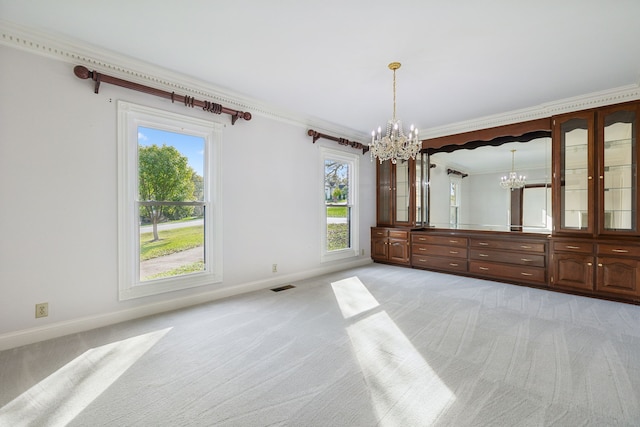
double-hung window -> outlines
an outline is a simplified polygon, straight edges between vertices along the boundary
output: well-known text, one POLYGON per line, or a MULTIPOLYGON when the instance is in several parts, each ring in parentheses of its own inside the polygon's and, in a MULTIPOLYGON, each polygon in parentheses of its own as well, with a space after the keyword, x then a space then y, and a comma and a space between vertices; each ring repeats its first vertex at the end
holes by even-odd
POLYGON ((328 261, 350 257, 358 256, 358 222, 357 183, 359 157, 353 154, 325 148, 321 148, 321 168, 323 175, 323 193, 324 202, 322 208, 322 261, 328 261))
POLYGON ((120 101, 118 105, 118 177, 119 299, 129 299, 218 282, 222 280, 220 181, 220 147, 221 125, 203 120, 120 101))

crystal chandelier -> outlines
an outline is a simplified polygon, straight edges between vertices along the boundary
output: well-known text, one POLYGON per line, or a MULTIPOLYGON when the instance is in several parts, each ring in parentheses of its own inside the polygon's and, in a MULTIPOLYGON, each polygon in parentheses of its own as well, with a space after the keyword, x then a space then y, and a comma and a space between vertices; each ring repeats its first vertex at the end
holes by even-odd
POLYGON ((501 177, 500 186, 505 189, 510 189, 512 190, 521 188, 525 186, 525 176, 522 175, 518 176, 514 169, 514 163, 515 149, 511 149, 512 157, 512 164, 511 171, 508 176, 501 177))
POLYGON ((393 118, 387 122, 385 135, 383 137, 381 127, 378 127, 377 132, 372 130, 372 139, 369 145, 371 154, 371 159, 377 157, 381 163, 386 160, 390 160, 394 165, 399 160, 415 159, 421 148, 421 143, 418 139, 418 130, 411 124, 409 135, 405 136, 401 121, 402 120, 396 119, 396 70, 402 65, 398 62, 392 62, 388 66, 393 72, 393 118))

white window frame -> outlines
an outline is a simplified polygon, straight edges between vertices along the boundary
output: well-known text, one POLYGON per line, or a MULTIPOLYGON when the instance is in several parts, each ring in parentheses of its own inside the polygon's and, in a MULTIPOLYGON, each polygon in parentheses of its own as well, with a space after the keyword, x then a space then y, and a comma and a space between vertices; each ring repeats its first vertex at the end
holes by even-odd
POLYGON ((321 192, 321 212, 320 217, 322 222, 321 227, 321 262, 328 262, 358 256, 359 250, 359 201, 358 194, 359 156, 355 154, 330 149, 325 147, 320 147, 321 192), (332 251, 327 251, 327 224, 325 190, 325 160, 334 160, 349 164, 349 191, 348 200, 351 207, 350 224, 350 237, 351 247, 344 249, 332 251))
POLYGON ((208 121, 119 100, 117 104, 118 118, 118 228, 119 300, 125 300, 222 282, 222 216, 221 193, 221 141, 223 125, 208 121), (203 199, 205 206, 205 270, 200 272, 140 282, 139 265, 139 238, 138 181, 138 126, 203 137, 205 144, 203 179, 205 184, 203 199))

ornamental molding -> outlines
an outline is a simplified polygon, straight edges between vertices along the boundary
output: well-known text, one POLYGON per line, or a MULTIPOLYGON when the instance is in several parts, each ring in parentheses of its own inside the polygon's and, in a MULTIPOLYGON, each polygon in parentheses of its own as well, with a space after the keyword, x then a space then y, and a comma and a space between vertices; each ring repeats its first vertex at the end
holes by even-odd
POLYGON ((601 91, 541 104, 536 106, 488 116, 436 127, 420 130, 420 139, 426 139, 457 134, 471 131, 484 129, 549 117, 556 115, 637 100, 640 100, 640 83, 639 83, 601 91))
POLYGON ((236 109, 250 112, 254 119, 259 116, 305 128, 312 127, 326 132, 339 134, 351 139, 368 141, 368 135, 323 120, 294 113, 219 87, 209 83, 183 75, 143 61, 59 35, 54 35, 0 20, 0 45, 3 45, 71 64, 69 72, 73 74, 73 65, 83 65, 90 70, 164 90, 187 93, 191 96, 203 97, 236 109))
MULTIPOLYGON (((343 127, 323 120, 286 111, 257 100, 184 75, 167 70, 161 67, 59 35, 54 35, 0 20, 0 44, 76 65, 83 65, 92 70, 111 75, 138 83, 172 91, 180 91, 214 100, 222 104, 227 104, 239 110, 249 111, 254 117, 260 116, 306 128, 313 128, 323 132, 339 134, 349 139, 368 141, 371 137, 366 133, 343 127)), ((420 129, 420 138, 425 139, 456 134, 537 119, 570 112, 593 108, 640 99, 640 82, 625 86, 546 103, 536 106, 435 127, 420 129)))

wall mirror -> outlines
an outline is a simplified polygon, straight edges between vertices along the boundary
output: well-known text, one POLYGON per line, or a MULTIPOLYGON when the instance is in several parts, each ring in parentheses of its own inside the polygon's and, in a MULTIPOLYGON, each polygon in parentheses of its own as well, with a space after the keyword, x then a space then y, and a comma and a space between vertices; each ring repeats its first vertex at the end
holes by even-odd
POLYGON ((551 163, 551 136, 525 138, 517 141, 511 138, 503 142, 491 141, 493 145, 469 144, 444 149, 427 154, 429 167, 425 182, 424 202, 428 202, 428 225, 435 228, 546 233, 551 233, 552 228, 551 185, 552 170, 551 163), (512 171, 512 162, 514 172, 525 177, 525 187, 516 189, 505 189, 500 185, 501 179, 512 171))

